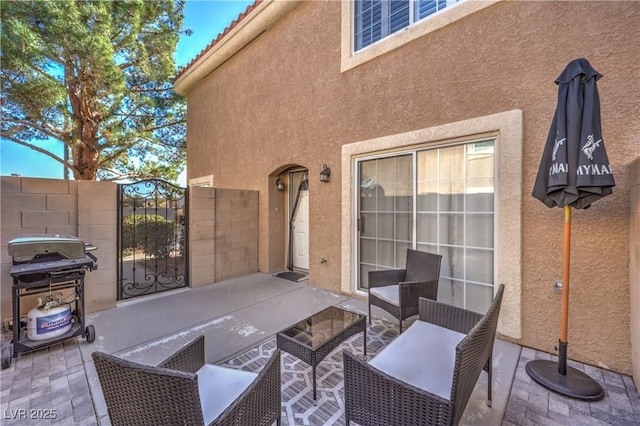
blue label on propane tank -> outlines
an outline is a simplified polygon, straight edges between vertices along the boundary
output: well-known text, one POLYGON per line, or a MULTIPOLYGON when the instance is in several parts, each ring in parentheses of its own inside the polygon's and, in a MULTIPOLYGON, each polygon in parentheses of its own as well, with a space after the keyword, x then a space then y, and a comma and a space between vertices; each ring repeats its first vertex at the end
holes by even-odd
POLYGON ((68 326, 71 322, 72 317, 71 314, 71 309, 47 316, 45 316, 36 318, 36 334, 45 334, 59 329, 68 326))

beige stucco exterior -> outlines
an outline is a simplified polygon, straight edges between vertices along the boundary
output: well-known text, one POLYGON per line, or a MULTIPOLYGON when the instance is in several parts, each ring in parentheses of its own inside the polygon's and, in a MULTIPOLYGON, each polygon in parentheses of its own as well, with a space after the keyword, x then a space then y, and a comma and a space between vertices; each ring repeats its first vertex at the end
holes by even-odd
POLYGON ((629 268, 630 286, 631 346, 631 353, 633 372, 633 376, 636 384, 640 382, 640 157, 630 164, 631 185, 630 194, 631 199, 630 220, 630 264, 629 268))
MULTIPOLYGON (((287 234, 286 197, 274 187, 276 178, 293 165, 309 169, 310 201, 309 277, 312 284, 335 291, 350 292, 353 245, 350 200, 354 148, 369 143, 371 152, 488 135, 496 137, 499 152, 497 222, 498 240, 496 281, 507 285, 500 329, 503 337, 552 354, 558 342, 561 296, 553 291, 553 281, 562 275, 562 210, 547 208, 530 195, 556 102, 557 90, 553 82, 568 62, 584 56, 604 76, 599 82, 604 140, 617 184, 613 194, 587 209, 573 212, 571 259, 571 293, 569 317, 569 358, 631 374, 630 285, 630 163, 639 156, 637 108, 640 91, 639 2, 488 2, 430 28, 414 31, 401 43, 394 42, 365 61, 345 58, 344 22, 350 8, 337 1, 311 1, 284 8, 261 29, 255 17, 234 28, 225 38, 238 40, 236 53, 220 50, 223 60, 216 57, 216 45, 176 80, 176 90, 188 95, 188 173, 190 179, 213 175, 214 186, 259 192, 258 268, 264 273, 284 269, 287 234), (332 168, 330 183, 320 183, 319 174, 324 162, 332 168), (505 125, 494 123, 501 116, 505 125)), ((277 2, 264 1, 258 8, 276 10, 277 2)))

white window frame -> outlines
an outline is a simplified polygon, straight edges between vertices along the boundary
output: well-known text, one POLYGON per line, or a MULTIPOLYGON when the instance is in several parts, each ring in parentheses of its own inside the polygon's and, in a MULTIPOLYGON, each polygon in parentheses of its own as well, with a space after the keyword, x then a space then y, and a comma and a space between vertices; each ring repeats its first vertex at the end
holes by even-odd
MULTIPOLYGON (((400 150, 389 153, 355 156, 353 160, 354 182, 360 182, 359 167, 362 162, 381 159, 385 159, 408 155, 412 157, 413 194, 412 213, 412 225, 411 248, 419 250, 417 234, 417 224, 419 213, 417 202, 418 192, 418 167, 417 162, 419 153, 426 150, 441 149, 456 146, 467 145, 468 153, 473 154, 477 143, 492 142, 490 153, 494 157, 493 184, 492 191, 495 195, 495 178, 498 174, 496 169, 497 163, 495 152, 495 137, 485 137, 480 139, 475 138, 453 143, 445 142, 425 144, 409 150, 400 150)), ((353 277, 355 294, 365 297, 368 295, 367 291, 360 289, 358 284, 361 280, 360 272, 361 248, 362 236, 356 233, 354 244, 355 251, 353 277)), ((497 204, 494 196, 493 209, 492 213, 494 217, 494 232, 493 238, 494 244, 491 250, 493 254, 493 282, 489 285, 495 287, 497 266, 495 244, 497 240, 496 232, 498 228, 496 221, 496 214, 497 204)), ((469 283, 489 287, 488 283, 472 281, 466 277, 466 268, 463 269, 465 277, 442 277, 447 279, 461 283, 465 293, 469 283)), ((360 185, 354 185, 353 204, 354 210, 351 214, 356 218, 361 217, 362 209, 358 201, 360 197, 360 185)), ((438 242, 430 245, 442 248, 447 246, 438 242)), ((465 208, 463 212, 465 222, 467 219, 468 213, 465 208)), ((468 308, 466 304, 466 296, 463 296, 464 308, 468 308)), ((464 247, 477 249, 477 247, 468 247, 465 243, 464 247)))
POLYGON ((494 178, 495 192, 495 238, 494 242, 495 288, 502 284, 506 286, 498 329, 501 334, 519 340, 522 332, 521 309, 522 261, 522 236, 523 158, 523 114, 520 109, 388 136, 342 145, 342 214, 341 235, 342 245, 341 262, 341 291, 346 294, 356 294, 355 270, 358 266, 356 257, 357 237, 357 219, 355 215, 356 193, 354 187, 359 184, 356 180, 355 159, 367 156, 405 151, 416 147, 485 139, 491 138, 495 140, 495 166, 496 174, 494 178))
POLYGON ((456 7, 448 7, 441 11, 412 23, 412 6, 410 10, 410 25, 402 30, 396 32, 356 52, 354 51, 355 43, 354 37, 355 31, 355 6, 353 0, 343 0, 342 5, 341 64, 341 71, 345 72, 366 62, 400 47, 409 42, 446 26, 472 14, 505 0, 485 0, 481 1, 471 0, 462 1, 453 5, 456 7))

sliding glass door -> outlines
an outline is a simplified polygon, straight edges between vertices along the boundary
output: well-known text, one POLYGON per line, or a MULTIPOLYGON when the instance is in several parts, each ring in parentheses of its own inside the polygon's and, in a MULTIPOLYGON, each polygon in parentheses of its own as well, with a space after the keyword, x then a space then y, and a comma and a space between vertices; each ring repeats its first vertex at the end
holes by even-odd
POLYGON ((406 249, 412 247, 413 233, 413 201, 414 197, 413 154, 379 158, 359 162, 359 180, 360 184, 359 199, 360 210, 358 216, 360 260, 359 265, 360 278, 359 287, 365 290, 368 286, 368 271, 375 270, 404 268, 406 249))
POLYGON ((457 145, 418 150, 381 157, 364 158, 357 161, 357 178, 360 186, 356 216, 358 220, 358 259, 357 282, 359 289, 366 290, 368 283, 368 272, 372 270, 403 268, 407 247, 443 255, 439 293, 439 300, 482 312, 488 307, 493 296, 494 268, 494 140, 488 140, 457 145))

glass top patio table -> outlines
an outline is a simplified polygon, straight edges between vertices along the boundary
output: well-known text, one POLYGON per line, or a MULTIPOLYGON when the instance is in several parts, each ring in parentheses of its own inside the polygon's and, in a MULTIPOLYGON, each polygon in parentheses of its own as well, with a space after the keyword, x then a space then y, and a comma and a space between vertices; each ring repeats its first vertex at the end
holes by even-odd
POLYGON ((339 308, 332 306, 305 319, 282 331, 281 334, 285 335, 311 348, 318 348, 332 338, 343 332, 357 322, 362 320, 365 316, 339 308))
POLYGON ((277 347, 291 354, 312 366, 313 384, 313 393, 314 405, 316 400, 316 366, 331 352, 348 338, 359 332, 364 332, 364 354, 366 358, 366 315, 351 312, 341 308, 333 306, 321 311, 291 326, 277 334, 277 347))

